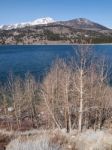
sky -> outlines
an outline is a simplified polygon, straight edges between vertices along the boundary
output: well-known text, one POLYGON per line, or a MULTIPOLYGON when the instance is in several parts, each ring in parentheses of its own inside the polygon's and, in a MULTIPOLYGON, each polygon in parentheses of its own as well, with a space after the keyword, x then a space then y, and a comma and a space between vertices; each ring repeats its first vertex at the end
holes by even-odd
POLYGON ((112 0, 0 0, 0 25, 7 24, 19 23, 21 22, 32 21, 39 18, 46 17, 51 17, 55 19, 56 20, 66 20, 78 18, 85 18, 101 24, 106 26, 112 28, 112 0))

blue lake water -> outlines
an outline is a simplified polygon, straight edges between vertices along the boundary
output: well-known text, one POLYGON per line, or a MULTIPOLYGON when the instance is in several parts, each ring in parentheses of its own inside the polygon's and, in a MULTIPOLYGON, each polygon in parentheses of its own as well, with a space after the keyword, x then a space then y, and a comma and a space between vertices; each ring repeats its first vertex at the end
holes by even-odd
MULTIPOLYGON (((16 75, 23 76, 28 72, 29 72, 36 76, 35 77, 39 79, 40 78, 48 71, 55 59, 59 58, 63 58, 68 59, 72 56, 73 56, 74 51, 73 46, 67 45, 41 45, 35 46, 37 45, 31 46, 27 45, 29 46, 0 46, 0 81, 6 81, 8 78, 8 74, 9 76, 10 72, 16 75)), ((94 44, 93 49, 98 56, 100 57, 101 54, 105 55, 107 57, 112 58, 112 45, 95 45, 94 44)))

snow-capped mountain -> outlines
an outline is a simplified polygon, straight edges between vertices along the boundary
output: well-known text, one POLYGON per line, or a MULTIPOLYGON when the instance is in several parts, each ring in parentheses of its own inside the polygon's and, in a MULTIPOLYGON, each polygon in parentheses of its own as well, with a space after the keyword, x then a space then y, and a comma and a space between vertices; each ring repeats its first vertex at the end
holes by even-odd
POLYGON ((55 22, 55 20, 54 19, 50 17, 45 17, 47 18, 40 18, 30 22, 26 22, 14 24, 8 25, 0 25, 0 29, 8 30, 12 29, 21 28, 28 26, 41 25, 47 24, 55 22))
POLYGON ((83 18, 79 18, 66 21, 54 21, 52 18, 48 17, 47 18, 43 18, 35 20, 31 22, 28 22, 17 24, 8 25, 0 26, 0 44, 15 44, 39 44, 66 43, 77 43, 77 40, 80 44, 80 41, 83 37, 88 43, 88 39, 94 40, 92 41, 96 43, 98 42, 109 43, 111 42, 112 44, 112 30, 104 26, 90 20, 83 18), (14 29, 15 30, 10 30, 10 29, 14 29), (39 26, 39 27, 36 26, 40 25, 39 26))
POLYGON ((47 18, 42 18, 34 20, 35 21, 27 22, 20 23, 8 25, 0 25, 0 29, 4 30, 8 30, 12 29, 21 28, 28 26, 42 25, 46 25, 50 23, 52 23, 52 27, 54 25, 59 25, 71 27, 77 29, 96 30, 108 30, 108 28, 104 26, 90 20, 83 18, 78 18, 66 21, 55 21, 53 18, 49 17, 45 17, 47 18))

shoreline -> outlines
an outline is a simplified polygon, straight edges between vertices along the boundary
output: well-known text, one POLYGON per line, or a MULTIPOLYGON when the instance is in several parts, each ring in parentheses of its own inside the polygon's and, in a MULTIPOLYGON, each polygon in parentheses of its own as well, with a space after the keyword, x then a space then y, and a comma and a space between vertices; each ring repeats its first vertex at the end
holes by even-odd
POLYGON ((97 43, 86 44, 74 43, 75 44, 61 43, 50 43, 46 44, 42 43, 44 44, 39 43, 37 44, 0 44, 0 46, 54 46, 52 45, 57 46, 59 45, 62 46, 60 45, 64 46, 62 45, 68 46, 81 45, 112 45, 112 43, 99 43, 95 44, 97 43))

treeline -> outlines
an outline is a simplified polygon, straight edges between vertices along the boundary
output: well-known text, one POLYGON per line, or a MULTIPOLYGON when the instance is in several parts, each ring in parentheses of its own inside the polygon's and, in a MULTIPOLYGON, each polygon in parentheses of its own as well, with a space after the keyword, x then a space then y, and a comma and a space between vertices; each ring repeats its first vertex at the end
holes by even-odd
POLYGON ((27 74, 25 79, 23 80, 20 78, 11 79, 5 87, 1 86, 0 89, 1 108, 0 109, 1 117, 7 122, 7 126, 12 129, 15 122, 18 129, 20 129, 25 118, 29 118, 32 124, 32 127, 37 128, 43 128, 47 129, 56 128, 66 128, 68 132, 74 129, 78 129, 80 133, 84 128, 86 129, 90 128, 97 129, 101 129, 105 124, 108 128, 111 124, 112 110, 112 91, 111 93, 112 87, 108 83, 109 69, 106 64, 105 60, 98 58, 99 59, 94 58, 90 47, 82 46, 78 46, 74 51, 74 57, 68 62, 61 60, 56 61, 51 69, 44 78, 42 82, 38 83, 32 75, 27 74))
POLYGON ((112 37, 103 36, 101 37, 100 37, 96 38, 98 37, 92 38, 92 43, 97 43, 95 44, 100 43, 112 43, 112 37))
POLYGON ((44 30, 44 35, 46 39, 46 40, 53 41, 57 41, 61 40, 61 39, 60 35, 52 32, 53 31, 48 30, 44 30))

